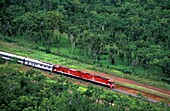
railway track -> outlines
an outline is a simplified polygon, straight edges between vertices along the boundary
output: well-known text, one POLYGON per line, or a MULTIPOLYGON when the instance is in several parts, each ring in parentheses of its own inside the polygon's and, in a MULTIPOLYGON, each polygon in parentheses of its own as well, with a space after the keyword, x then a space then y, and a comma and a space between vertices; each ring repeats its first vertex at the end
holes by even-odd
POLYGON ((145 99, 152 102, 156 102, 164 100, 166 100, 166 98, 162 97, 152 94, 142 91, 141 91, 131 88, 125 86, 117 85, 116 86, 115 90, 114 88, 113 90, 124 94, 139 98, 144 98, 145 99), (141 96, 142 94, 142 97, 141 96))
MULTIPOLYGON (((138 98, 140 97, 135 94, 131 94, 133 93, 126 92, 122 90, 116 89, 114 89, 112 90, 123 94, 129 95, 134 97, 138 98)), ((154 103, 159 101, 153 99, 145 98, 147 100, 151 102, 155 102, 154 103)))

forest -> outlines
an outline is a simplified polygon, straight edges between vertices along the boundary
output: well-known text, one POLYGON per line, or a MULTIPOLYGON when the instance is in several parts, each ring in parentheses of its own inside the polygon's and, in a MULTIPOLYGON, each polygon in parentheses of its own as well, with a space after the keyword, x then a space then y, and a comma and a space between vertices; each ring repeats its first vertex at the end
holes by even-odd
MULTIPOLYGON (((120 94, 112 91, 108 91, 102 88, 90 86, 86 87, 74 84, 67 79, 62 76, 58 75, 54 75, 54 77, 50 78, 46 76, 39 71, 20 65, 12 63, 6 62, 0 59, 1 64, 0 67, 1 74, 0 75, 0 85, 1 89, 0 94, 0 110, 3 111, 51 111, 107 111, 113 111, 117 110, 122 111, 133 111, 131 110, 139 111, 143 110, 148 111, 154 110, 155 111, 162 111, 160 110, 168 111, 169 106, 163 102, 153 103, 146 101, 144 97, 140 96, 137 98, 120 94)), ((48 75, 52 75, 49 72, 48 75)))
MULTIPOLYGON (((85 68, 107 73, 113 76, 123 77, 129 79, 134 80, 140 83, 146 84, 164 89, 170 90, 170 24, 170 0, 0 0, 0 50, 18 54, 27 57, 27 56, 38 60, 64 65, 71 68, 75 68, 83 70, 85 68), (8 43, 14 43, 14 46, 10 46, 8 43)), ((94 111, 99 110, 103 111, 120 110, 158 110, 168 110, 168 106, 165 105, 164 102, 152 103, 147 102, 143 97, 137 99, 114 92, 104 91, 105 90, 94 86, 86 87, 84 92, 77 90, 80 89, 85 89, 80 86, 67 81, 67 79, 61 76, 50 79, 35 70, 22 70, 21 66, 16 64, 2 62, 0 66, 0 84, 1 90, 0 95, 0 109, 9 110, 26 110, 53 110, 64 111, 67 109, 70 111, 78 111, 89 110, 94 111)))
POLYGON ((169 0, 93 0, 30 0, 1 0, 0 3, 0 31, 1 35, 10 37, 11 39, 16 38, 22 39, 45 46, 46 51, 51 52, 53 48, 55 52, 60 52, 69 56, 71 55, 80 57, 82 60, 89 61, 93 64, 97 64, 100 68, 102 66, 113 67, 126 73, 132 73, 137 75, 141 75, 141 70, 146 70, 145 73, 149 73, 146 77, 156 75, 157 80, 169 81, 170 73, 170 30, 170 21, 169 0), (120 66, 122 67, 116 67, 116 65, 120 66))

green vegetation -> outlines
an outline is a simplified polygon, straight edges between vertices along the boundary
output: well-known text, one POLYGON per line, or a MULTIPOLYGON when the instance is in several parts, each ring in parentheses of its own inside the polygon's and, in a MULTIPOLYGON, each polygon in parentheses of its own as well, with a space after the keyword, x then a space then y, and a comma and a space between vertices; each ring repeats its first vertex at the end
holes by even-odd
MULTIPOLYGON (((169 8, 170 0, 0 0, 0 51, 4 51, 56 64, 62 65, 80 70, 93 70, 107 73, 111 75, 117 76, 134 80, 142 83, 147 84, 165 89, 170 90, 170 24, 170 12, 169 8)), ((37 101, 36 98, 23 97, 27 100, 37 101)), ((144 91, 146 89, 135 86, 130 86, 144 91)), ((38 103, 34 103, 42 107, 40 102, 38 103)), ((122 84, 125 86, 129 86, 128 84, 122 84)), ((86 93, 86 89, 80 88, 79 89, 83 89, 86 93)), ((43 100, 47 103, 48 103, 48 100, 43 100)), ((28 111, 32 109, 24 109, 28 111)), ((58 101, 65 102, 59 99, 58 101)), ((75 106, 70 106, 74 109, 75 106)), ((90 100, 83 100, 87 102, 90 100)), ((5 104, 4 107, 8 107, 5 104)), ((129 110, 128 108, 124 110, 129 110)), ((40 107, 36 107, 35 109, 40 107)), ((17 104, 21 103, 14 103, 17 104)))
POLYGON ((152 79, 169 83, 170 67, 170 45, 169 28, 170 30, 169 21, 170 14, 169 7, 169 0, 130 0, 126 1, 118 0, 95 0, 91 1, 87 0, 55 0, 51 1, 37 0, 36 2, 33 0, 16 0, 12 1, 8 0, 4 0, 0 2, 1 7, 0 14, 0 33, 5 36, 9 36, 11 38, 5 38, 6 41, 11 42, 17 42, 15 39, 28 41, 38 45, 31 46, 36 49, 43 50, 49 53, 53 52, 63 56, 78 60, 95 65, 98 67, 105 68, 105 67, 114 69, 133 75, 140 77, 152 79))
MULTIPOLYGON (((161 110, 168 111, 169 106, 167 106, 164 102, 154 103, 147 102, 144 98, 136 98, 128 96, 123 95, 112 91, 108 91, 104 89, 99 88, 90 86, 88 87, 84 87, 70 83, 68 80, 59 75, 55 75, 54 78, 49 78, 45 76, 40 72, 36 70, 31 69, 27 69, 21 65, 10 63, 0 64, 0 84, 1 90, 0 95, 0 110, 9 111, 17 110, 18 111, 24 110, 25 111, 49 110, 62 111, 89 111, 87 110, 94 111, 113 111, 118 110, 122 111, 127 110, 131 111, 132 110, 140 110, 151 111, 149 110, 159 111, 161 110)), ((0 59, 1 63, 4 62, 0 59)))

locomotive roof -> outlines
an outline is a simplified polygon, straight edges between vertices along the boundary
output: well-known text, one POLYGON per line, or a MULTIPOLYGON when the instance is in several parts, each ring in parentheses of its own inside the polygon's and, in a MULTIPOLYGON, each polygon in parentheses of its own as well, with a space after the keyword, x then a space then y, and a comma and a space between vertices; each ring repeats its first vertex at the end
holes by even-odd
POLYGON ((94 74, 95 77, 99 77, 105 80, 111 80, 108 78, 102 77, 94 74))

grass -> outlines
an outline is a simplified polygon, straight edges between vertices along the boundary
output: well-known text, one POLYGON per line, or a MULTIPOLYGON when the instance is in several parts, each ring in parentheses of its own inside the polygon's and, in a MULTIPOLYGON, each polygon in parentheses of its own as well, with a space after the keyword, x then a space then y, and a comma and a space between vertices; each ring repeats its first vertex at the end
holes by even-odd
MULTIPOLYGON (((119 70, 116 69, 120 69, 125 67, 124 66, 119 64, 118 64, 114 66, 109 66, 109 68, 105 66, 101 67, 100 67, 97 65, 92 65, 85 63, 81 62, 77 60, 65 57, 61 55, 61 56, 56 55, 52 54, 48 54, 42 51, 37 50, 33 49, 37 46, 37 44, 33 43, 25 44, 25 41, 23 40, 18 39, 12 40, 14 39, 6 40, 5 40, 1 38, 0 40, 6 41, 4 42, 0 42, 0 49, 1 51, 5 51, 10 53, 14 53, 20 55, 33 58, 36 59, 41 60, 52 63, 57 64, 63 65, 68 67, 73 68, 80 70, 86 69, 90 70, 94 70, 108 73, 108 74, 120 77, 126 78, 137 81, 141 83, 147 84, 165 89, 166 89, 170 90, 170 85, 160 81, 151 80, 150 78, 148 79, 142 77, 143 75, 144 74, 139 75, 130 74, 126 74, 119 70), (8 42, 8 43, 6 42, 7 40, 8 42), (9 42, 10 41, 12 42, 9 42)), ((61 50, 59 50, 67 55, 70 53, 67 48, 61 48, 61 50)), ((38 46, 38 47, 43 48, 45 47, 38 44, 38 46)), ((58 50, 59 48, 58 49, 52 48, 52 51, 58 50)), ((76 57, 80 58, 82 57, 78 56, 76 57)), ((145 75, 145 72, 141 72, 144 73, 145 75)), ((63 41, 66 42, 66 40, 63 41)), ((75 52, 78 53, 78 52, 79 51, 75 52)), ((71 56, 73 56, 72 54, 71 56)), ((147 74, 146 76, 148 76, 147 74)))

